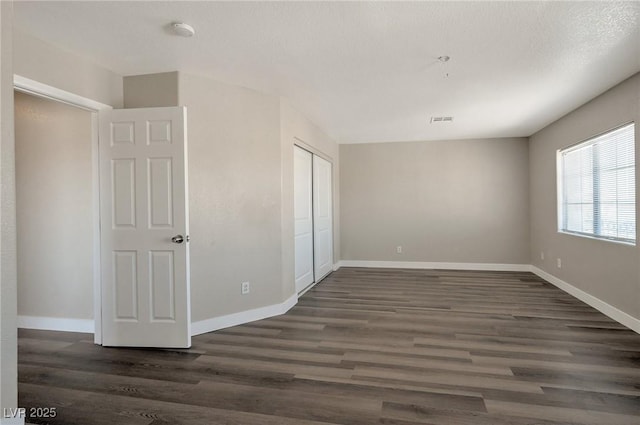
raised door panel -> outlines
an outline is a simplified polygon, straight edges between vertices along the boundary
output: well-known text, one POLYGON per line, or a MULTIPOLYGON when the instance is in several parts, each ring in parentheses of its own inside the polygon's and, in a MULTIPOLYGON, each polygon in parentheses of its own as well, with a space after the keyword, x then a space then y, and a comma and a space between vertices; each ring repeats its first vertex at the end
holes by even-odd
POLYGON ((151 296, 151 321, 175 321, 175 274, 174 269, 175 261, 173 251, 151 251, 149 254, 149 284, 152 289, 151 296))
POLYGON ((138 288, 137 265, 137 255, 136 251, 113 251, 113 278, 114 276, 113 296, 115 300, 113 313, 117 321, 138 321, 138 288))
POLYGON ((173 179, 173 163, 172 158, 148 158, 147 163, 148 176, 147 180, 148 186, 147 190, 148 194, 148 203, 147 207, 149 228, 173 228, 173 188, 174 184, 173 179))
POLYGON ((115 159, 111 161, 112 197, 112 224, 114 229, 119 228, 136 228, 136 161, 132 158, 124 158, 122 159, 115 159))

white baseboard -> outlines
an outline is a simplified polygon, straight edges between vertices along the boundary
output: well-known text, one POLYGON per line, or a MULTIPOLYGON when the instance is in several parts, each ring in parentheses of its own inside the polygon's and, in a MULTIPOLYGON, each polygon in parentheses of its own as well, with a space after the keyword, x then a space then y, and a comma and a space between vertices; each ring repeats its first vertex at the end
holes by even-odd
POLYGON ((337 271, 341 266, 341 262, 337 262, 339 263, 334 263, 333 267, 333 271, 337 271))
POLYGON ((555 286, 594 308, 621 324, 631 329, 637 333, 640 333, 640 320, 595 297, 572 285, 552 275, 537 267, 532 265, 530 271, 549 282, 555 286))
POLYGON ((32 316, 27 316, 19 315, 17 318, 17 328, 59 331, 74 332, 91 333, 95 333, 95 322, 91 319, 81 319, 59 318, 32 316))
POLYGON ((195 322, 191 323, 191 335, 193 336, 247 323, 283 314, 285 313, 296 304, 298 298, 296 293, 282 303, 267 306, 241 312, 195 322))
POLYGON ((471 270, 494 271, 530 271, 530 265, 526 264, 507 264, 485 263, 468 263, 446 262, 424 262, 402 261, 371 261, 349 260, 343 260, 339 262, 339 267, 387 268, 423 269, 471 270))
MULTIPOLYGON (((263 307, 196 322, 191 323, 191 334, 192 336, 246 323, 282 314, 286 312, 297 303, 297 295, 294 295, 282 303, 263 307)), ((27 316, 18 316, 18 328, 45 330, 90 333, 94 333, 95 329, 95 325, 93 320, 58 318, 27 316)))

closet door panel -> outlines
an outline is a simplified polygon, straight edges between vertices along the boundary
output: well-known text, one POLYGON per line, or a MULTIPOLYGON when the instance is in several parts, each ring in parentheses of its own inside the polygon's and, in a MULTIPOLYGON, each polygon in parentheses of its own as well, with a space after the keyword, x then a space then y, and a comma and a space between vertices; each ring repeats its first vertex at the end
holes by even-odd
POLYGON ((314 250, 312 193, 313 189, 312 182, 312 175, 313 161, 311 153, 294 145, 294 219, 295 223, 294 227, 295 249, 295 278, 296 292, 300 292, 314 282, 314 250))
POLYGON ((314 236, 314 257, 315 281, 318 282, 333 270, 333 219, 332 196, 332 164, 316 155, 313 155, 313 214, 314 236))

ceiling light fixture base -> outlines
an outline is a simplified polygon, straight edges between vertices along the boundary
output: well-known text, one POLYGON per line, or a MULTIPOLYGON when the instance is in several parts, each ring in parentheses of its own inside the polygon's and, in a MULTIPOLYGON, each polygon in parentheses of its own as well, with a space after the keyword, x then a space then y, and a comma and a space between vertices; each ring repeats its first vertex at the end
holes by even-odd
POLYGON ((173 24, 172 22, 172 27, 175 34, 184 37, 192 37, 195 33, 195 29, 190 25, 185 23, 179 22, 174 22, 173 24))

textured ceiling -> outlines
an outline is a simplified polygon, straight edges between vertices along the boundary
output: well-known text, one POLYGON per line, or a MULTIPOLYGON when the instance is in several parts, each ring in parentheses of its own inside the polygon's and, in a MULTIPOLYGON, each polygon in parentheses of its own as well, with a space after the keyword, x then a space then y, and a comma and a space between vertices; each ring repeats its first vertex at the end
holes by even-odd
POLYGON ((640 2, 180 2, 20 2, 15 3, 15 24, 20 30, 85 56, 123 76, 177 70, 200 74, 284 97, 342 143, 527 136, 640 70, 640 2), (189 39, 172 36, 166 28, 171 21, 184 21, 195 27, 197 34, 189 39), (431 116, 454 116, 452 123, 429 124, 431 116), (436 59, 443 54, 452 58, 445 64, 436 59))

